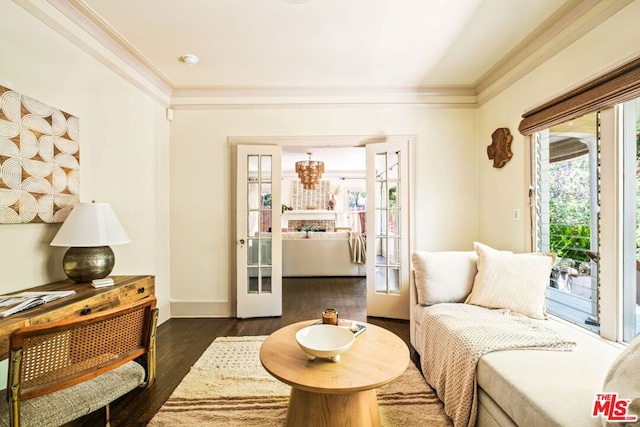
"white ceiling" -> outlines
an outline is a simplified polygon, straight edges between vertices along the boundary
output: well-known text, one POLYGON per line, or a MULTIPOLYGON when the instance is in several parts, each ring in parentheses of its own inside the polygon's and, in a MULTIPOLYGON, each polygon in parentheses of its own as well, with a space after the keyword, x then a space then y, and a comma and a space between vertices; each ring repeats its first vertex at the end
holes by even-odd
MULTIPOLYGON (((525 72, 554 51, 550 45, 570 42, 625 5, 628 0, 404 0, 49 0, 50 4, 172 99, 171 108, 189 106, 189 97, 217 96, 220 104, 240 104, 248 99, 277 103, 289 96, 316 97, 321 103, 328 99, 396 96, 404 101, 410 96, 452 96, 473 97, 518 67, 525 72), (181 60, 183 54, 196 54, 201 60, 194 67, 181 60)), ((295 160, 306 158, 305 151, 314 151, 314 158, 326 161, 327 171, 364 170, 364 150, 319 147, 314 149, 307 147, 283 147, 283 170, 292 170, 295 160)))
POLYGON ((107 35, 173 89, 280 89, 335 90, 443 88, 474 88, 487 77, 495 66, 513 54, 514 48, 568 14, 588 3, 593 7, 598 1, 560 0, 310 0, 303 3, 281 0, 48 0, 56 7, 89 19, 107 35), (201 60, 192 67, 180 60, 185 53, 196 54, 201 60))

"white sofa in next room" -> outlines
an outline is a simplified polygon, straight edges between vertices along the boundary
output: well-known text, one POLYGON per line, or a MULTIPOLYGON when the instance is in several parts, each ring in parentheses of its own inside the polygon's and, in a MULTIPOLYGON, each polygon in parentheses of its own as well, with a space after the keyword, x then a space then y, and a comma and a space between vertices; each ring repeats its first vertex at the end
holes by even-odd
POLYGON ((350 244, 350 232, 346 231, 328 232, 286 232, 282 234, 282 277, 362 276, 366 275, 366 265, 354 261, 350 244))

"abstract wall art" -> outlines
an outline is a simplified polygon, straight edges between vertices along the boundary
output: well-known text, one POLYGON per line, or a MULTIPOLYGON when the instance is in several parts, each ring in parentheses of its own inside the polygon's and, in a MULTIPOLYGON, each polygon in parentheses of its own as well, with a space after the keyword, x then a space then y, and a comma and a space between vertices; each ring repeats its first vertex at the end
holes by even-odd
POLYGON ((7 88, 0 86, 0 224, 33 223, 61 223, 79 200, 79 118, 7 88))

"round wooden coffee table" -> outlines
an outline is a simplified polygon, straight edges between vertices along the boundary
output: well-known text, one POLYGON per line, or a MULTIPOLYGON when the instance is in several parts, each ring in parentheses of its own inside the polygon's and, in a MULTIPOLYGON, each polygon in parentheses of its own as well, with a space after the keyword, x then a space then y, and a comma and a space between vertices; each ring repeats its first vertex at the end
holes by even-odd
POLYGON ((263 367, 276 378, 292 387, 289 403, 286 425, 291 426, 380 426, 380 418, 377 397, 375 389, 392 381, 401 375, 409 365, 409 351, 405 343, 396 335, 382 328, 366 323, 367 330, 356 337, 352 347, 342 354, 339 362, 333 362, 329 359, 308 360, 306 353, 300 348, 295 339, 296 332, 302 328, 318 322, 314 320, 301 322, 287 326, 275 332, 264 341, 260 350, 260 357, 263 367))

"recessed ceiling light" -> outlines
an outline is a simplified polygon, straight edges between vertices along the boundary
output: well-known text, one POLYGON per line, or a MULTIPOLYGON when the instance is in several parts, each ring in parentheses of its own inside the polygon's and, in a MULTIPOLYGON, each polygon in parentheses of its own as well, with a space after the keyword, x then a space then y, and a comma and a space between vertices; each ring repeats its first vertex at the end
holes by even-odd
POLYGON ((197 64, 199 62, 199 58, 195 55, 191 54, 186 54, 182 56, 182 58, 183 62, 187 64, 192 66, 197 64))

